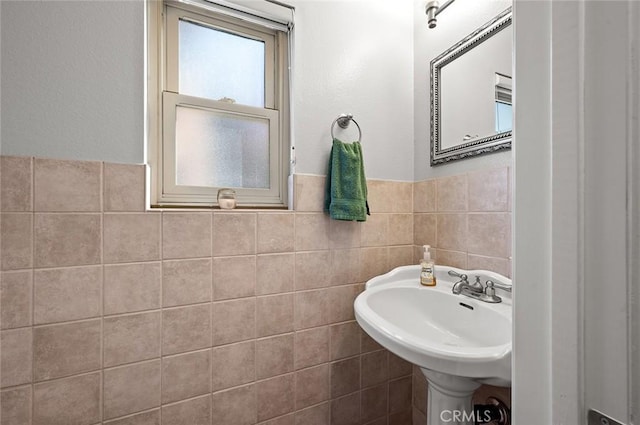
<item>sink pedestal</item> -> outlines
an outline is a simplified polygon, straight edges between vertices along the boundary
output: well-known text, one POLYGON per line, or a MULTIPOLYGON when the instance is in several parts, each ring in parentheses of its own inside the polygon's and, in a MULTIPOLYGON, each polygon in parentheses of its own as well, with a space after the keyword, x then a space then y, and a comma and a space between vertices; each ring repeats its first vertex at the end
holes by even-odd
POLYGON ((427 425, 443 425, 447 424, 464 425, 474 425, 472 397, 475 390, 480 387, 480 384, 470 379, 442 373, 427 369, 421 368, 421 370, 426 377, 428 382, 427 419, 427 425))

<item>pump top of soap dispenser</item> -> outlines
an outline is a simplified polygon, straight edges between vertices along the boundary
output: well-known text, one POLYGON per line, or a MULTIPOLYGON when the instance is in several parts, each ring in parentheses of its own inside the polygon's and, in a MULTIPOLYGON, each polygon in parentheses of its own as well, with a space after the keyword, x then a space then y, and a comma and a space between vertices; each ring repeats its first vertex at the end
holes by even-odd
POLYGON ((430 250, 430 245, 423 245, 423 259, 427 261, 431 261, 430 250))

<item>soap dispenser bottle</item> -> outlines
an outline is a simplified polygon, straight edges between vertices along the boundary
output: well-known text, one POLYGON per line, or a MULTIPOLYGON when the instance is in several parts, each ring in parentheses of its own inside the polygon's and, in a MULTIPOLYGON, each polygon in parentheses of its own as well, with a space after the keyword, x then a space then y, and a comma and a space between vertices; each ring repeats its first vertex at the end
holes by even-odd
POLYGON ((423 245, 423 259, 421 260, 421 264, 420 283, 425 286, 436 286, 435 268, 434 267, 435 265, 430 255, 430 245, 423 245))

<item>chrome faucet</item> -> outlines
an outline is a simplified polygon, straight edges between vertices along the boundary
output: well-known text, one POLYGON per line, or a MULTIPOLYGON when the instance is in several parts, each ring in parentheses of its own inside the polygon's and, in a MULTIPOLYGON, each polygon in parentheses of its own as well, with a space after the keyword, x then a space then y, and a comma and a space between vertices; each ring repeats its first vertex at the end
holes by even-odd
POLYGON ((466 274, 460 274, 452 270, 448 272, 449 276, 458 277, 460 280, 453 285, 452 292, 455 294, 461 294, 466 292, 483 293, 483 287, 480 281, 480 276, 476 276, 476 279, 473 284, 469 284, 468 277, 466 274))
POLYGON ((483 287, 480 277, 476 275, 474 283, 469 283, 467 275, 458 273, 454 271, 449 271, 448 274, 454 277, 458 277, 460 280, 453 285, 452 290, 453 294, 461 294, 484 302, 493 303, 501 303, 503 299, 495 294, 495 288, 511 292, 511 286, 489 280, 488 279, 483 287))

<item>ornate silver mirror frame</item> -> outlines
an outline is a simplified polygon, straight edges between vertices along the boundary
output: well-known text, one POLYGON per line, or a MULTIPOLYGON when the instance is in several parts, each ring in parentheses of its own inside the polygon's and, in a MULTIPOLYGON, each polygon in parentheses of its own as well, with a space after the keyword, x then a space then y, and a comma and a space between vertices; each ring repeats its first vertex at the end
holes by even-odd
POLYGON ((466 142, 448 147, 443 147, 441 135, 442 123, 442 113, 441 109, 442 101, 442 68, 453 61, 481 44, 511 25, 512 21, 511 6, 490 21, 467 36, 434 59, 430 62, 431 100, 431 113, 430 117, 431 131, 431 147, 430 162, 432 166, 466 158, 511 148, 512 134, 511 130, 498 133, 483 137, 472 137, 466 142))

